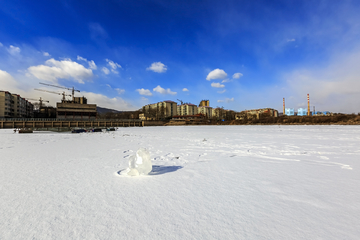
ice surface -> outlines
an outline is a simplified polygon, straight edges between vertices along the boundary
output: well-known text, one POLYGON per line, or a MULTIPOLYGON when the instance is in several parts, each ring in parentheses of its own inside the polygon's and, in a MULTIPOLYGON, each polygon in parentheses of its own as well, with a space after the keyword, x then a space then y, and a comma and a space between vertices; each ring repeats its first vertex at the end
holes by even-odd
POLYGON ((359 240, 360 234, 360 126, 169 126, 165 127, 138 127, 124 128, 120 131, 98 134, 85 133, 81 134, 53 133, 14 134, 12 129, 0 130, 0 239, 198 239, 274 239, 278 240, 299 239, 334 239, 359 240), (130 157, 143 145, 150 152, 153 169, 148 177, 119 177, 119 170, 128 168, 130 157))
POLYGON ((136 176, 149 174, 152 170, 152 164, 149 152, 145 149, 144 148, 140 148, 135 154, 130 157, 129 164, 129 168, 122 173, 122 175, 136 176))

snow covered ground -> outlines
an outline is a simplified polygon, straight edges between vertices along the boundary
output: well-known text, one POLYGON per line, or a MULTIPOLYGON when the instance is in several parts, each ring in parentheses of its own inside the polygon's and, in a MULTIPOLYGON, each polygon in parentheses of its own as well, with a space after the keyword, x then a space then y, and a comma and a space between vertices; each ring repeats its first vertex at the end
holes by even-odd
POLYGON ((360 126, 187 126, 183 127, 164 127, 120 128, 117 132, 72 134, 68 133, 52 133, 14 134, 12 130, 0 130, 0 239, 360 239, 360 126), (129 158, 140 146, 149 149, 153 164, 151 175, 136 177, 122 176, 118 173, 128 167, 129 158))

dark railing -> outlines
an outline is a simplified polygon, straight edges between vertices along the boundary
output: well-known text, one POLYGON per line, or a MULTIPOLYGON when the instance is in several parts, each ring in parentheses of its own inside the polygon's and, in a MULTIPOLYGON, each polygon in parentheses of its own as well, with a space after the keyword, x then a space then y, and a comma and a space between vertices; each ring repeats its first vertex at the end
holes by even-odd
POLYGON ((97 121, 106 122, 140 122, 143 120, 137 119, 72 119, 66 118, 62 119, 54 118, 0 118, 0 121, 9 122, 23 122, 32 121, 39 122, 50 121, 48 122, 55 121, 63 121, 82 122, 99 122, 97 121))

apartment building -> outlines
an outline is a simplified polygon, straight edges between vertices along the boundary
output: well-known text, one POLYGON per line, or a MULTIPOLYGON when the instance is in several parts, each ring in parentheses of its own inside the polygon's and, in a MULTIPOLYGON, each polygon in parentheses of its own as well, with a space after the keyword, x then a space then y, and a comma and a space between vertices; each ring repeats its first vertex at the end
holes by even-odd
POLYGON ((198 114, 198 107, 196 105, 189 103, 184 103, 186 104, 178 105, 177 108, 177 115, 183 116, 188 115, 194 115, 198 114))
POLYGON ((0 118, 31 118, 34 116, 33 109, 33 105, 24 98, 23 99, 20 95, 9 93, 11 92, 5 91, 0 91, 0 118))
POLYGON ((167 100, 165 101, 164 101, 152 104, 145 105, 143 108, 144 113, 146 118, 156 119, 160 119, 170 117, 177 115, 177 103, 173 101, 167 100))
POLYGON ((205 106, 209 107, 210 105, 209 100, 201 100, 200 104, 198 105, 201 106, 205 106))
POLYGON ((212 116, 213 111, 212 109, 214 108, 207 106, 199 106, 198 109, 198 113, 204 114, 207 118, 212 118, 213 114, 212 116))

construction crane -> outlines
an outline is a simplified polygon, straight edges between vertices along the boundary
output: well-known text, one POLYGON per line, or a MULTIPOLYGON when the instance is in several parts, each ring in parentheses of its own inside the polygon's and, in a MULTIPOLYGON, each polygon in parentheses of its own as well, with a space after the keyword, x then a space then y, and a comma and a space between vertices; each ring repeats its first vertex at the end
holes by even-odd
POLYGON ((39 101, 39 109, 43 108, 42 107, 42 103, 45 102, 49 103, 49 101, 45 100, 44 100, 40 97, 39 99, 35 99, 27 98, 25 99, 30 100, 39 101))
POLYGON ((63 95, 62 101, 63 101, 67 100, 65 98, 65 96, 72 96, 70 95, 66 95, 65 92, 62 93, 50 91, 41 89, 34 89, 34 90, 46 92, 52 93, 60 95, 63 95))
POLYGON ((177 99, 181 104, 182 105, 183 105, 183 101, 178 99, 177 99))
POLYGON ((74 87, 70 88, 59 86, 49 84, 38 82, 41 84, 49 86, 54 87, 65 89, 73 91, 72 92, 72 100, 74 103, 74 92, 77 91, 75 92, 80 92, 80 90, 79 90, 74 89, 74 87))

